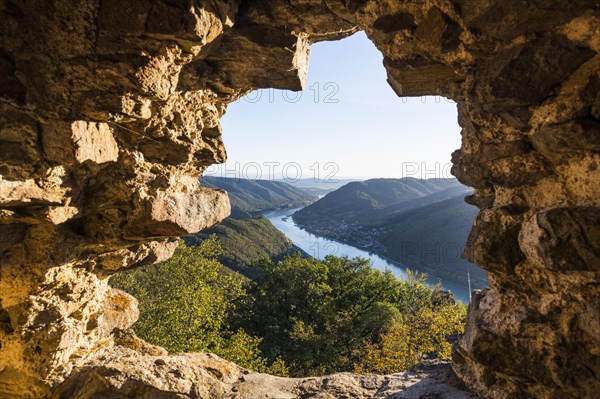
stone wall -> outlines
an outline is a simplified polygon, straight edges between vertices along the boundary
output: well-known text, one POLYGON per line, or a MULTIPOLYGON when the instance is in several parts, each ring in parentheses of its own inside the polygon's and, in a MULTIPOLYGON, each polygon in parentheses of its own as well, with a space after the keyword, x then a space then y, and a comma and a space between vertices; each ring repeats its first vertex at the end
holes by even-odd
POLYGON ((138 354, 140 366, 165 353, 134 338, 127 330, 137 317, 136 299, 108 287, 107 278, 117 271, 167 259, 177 244, 175 237, 211 226, 229 215, 227 194, 198 186, 197 179, 206 167, 225 160, 219 121, 228 104, 254 88, 302 89, 305 79, 311 42, 340 39, 362 29, 382 53, 391 88, 400 96, 439 94, 457 101, 462 138, 462 148, 453 154, 453 174, 477 191, 467 200, 481 209, 469 238, 466 256, 489 272, 490 288, 476 297, 469 314, 468 332, 454 354, 454 369, 470 388, 490 398, 592 398, 600 388, 600 8, 596 1, 398 0, 283 0, 266 1, 106 0, 1 0, 0 11, 0 398, 49 396, 70 374, 67 397, 85 397, 81 382, 126 347, 138 354))

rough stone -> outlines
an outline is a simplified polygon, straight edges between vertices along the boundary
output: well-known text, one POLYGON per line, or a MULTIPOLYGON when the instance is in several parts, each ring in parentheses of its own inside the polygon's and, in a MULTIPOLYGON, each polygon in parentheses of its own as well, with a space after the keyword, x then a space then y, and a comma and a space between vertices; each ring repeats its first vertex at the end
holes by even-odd
POLYGON ((251 372, 211 354, 203 353, 168 355, 144 354, 126 347, 115 347, 102 353, 72 376, 54 392, 53 399, 73 398, 78 399, 127 398, 131 397, 144 398, 158 397, 165 398, 183 398, 216 399, 220 398, 239 399, 334 399, 342 398, 355 399, 414 399, 432 397, 443 399, 468 399, 476 397, 460 389, 460 384, 452 372, 449 362, 428 363, 407 372, 386 376, 343 373, 328 376, 298 379, 284 378, 251 372))
POLYGON ((229 207, 225 194, 199 187, 197 179, 208 165, 226 160, 219 123, 228 104, 254 89, 265 87, 298 90, 303 87, 311 42, 337 40, 363 29, 382 54, 390 85, 400 95, 437 94, 456 100, 462 139, 461 148, 453 154, 453 174, 477 191, 467 200, 481 208, 467 243, 466 256, 489 272, 490 288, 477 296, 470 307, 467 333, 456 349, 453 368, 467 386, 488 398, 594 398, 600 389, 600 282, 599 258, 600 158, 598 138, 600 115, 600 10, 596 1, 429 0, 406 2, 384 0, 344 1, 302 0, 284 1, 92 0, 7 0, 0 2, 0 312, 0 397, 89 397, 93 389, 106 389, 97 395, 133 395, 139 397, 206 395, 233 397, 232 386, 249 398, 275 386, 283 397, 363 396, 387 377, 338 376, 297 382, 252 374, 244 386, 228 381, 242 373, 234 364, 218 378, 210 374, 207 361, 226 364, 207 355, 166 356, 124 333, 135 319, 135 300, 111 290, 105 280, 116 271, 166 259, 177 245, 172 237, 208 227, 228 215, 229 207), (171 364, 173 373, 152 371, 171 364))
POLYGON ((107 123, 100 123, 88 122, 79 120, 69 124, 61 121, 57 122, 52 121, 44 125, 41 132, 41 138, 44 155, 47 160, 59 164, 64 164, 76 162, 82 163, 88 160, 99 164, 111 161, 116 161, 118 157, 118 147, 111 130, 107 123))

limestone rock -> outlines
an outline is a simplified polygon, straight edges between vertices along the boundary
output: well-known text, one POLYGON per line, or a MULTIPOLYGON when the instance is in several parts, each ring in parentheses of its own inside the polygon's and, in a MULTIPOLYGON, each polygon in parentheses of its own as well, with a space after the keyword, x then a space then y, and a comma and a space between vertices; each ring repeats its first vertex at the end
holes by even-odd
POLYGON ((69 123, 51 121, 42 127, 42 145, 44 154, 47 160, 51 162, 62 163, 68 163, 77 162, 82 163, 88 160, 99 164, 111 161, 116 161, 118 157, 118 148, 111 129, 107 123, 99 123, 80 121, 69 123))
POLYGON ((55 392, 53 398, 57 399, 68 398, 74 399, 147 397, 176 398, 189 397, 203 399, 336 399, 340 398, 357 399, 411 399, 430 397, 445 399, 467 399, 476 397, 461 389, 457 379, 453 375, 448 362, 426 364, 408 372, 386 376, 343 373, 329 376, 298 379, 276 377, 252 372, 241 368, 212 354, 202 353, 170 355, 144 355, 123 347, 115 347, 99 355, 76 374, 67 379, 55 392))
POLYGON ((469 387, 488 398, 594 398, 600 389, 600 278, 599 263, 600 153, 598 138, 600 115, 600 11, 596 0, 569 1, 431 0, 408 2, 380 0, 354 1, 292 0, 288 1, 88 0, 6 0, 0 3, 0 340, 0 397, 49 397, 60 385, 60 397, 92 395, 86 389, 130 390, 128 395, 233 395, 233 386, 249 398, 280 389, 281 397, 375 396, 374 387, 390 384, 408 398, 427 383, 415 383, 411 395, 387 377, 338 376, 294 381, 249 374, 245 384, 233 382, 242 371, 231 364, 218 378, 201 366, 209 361, 225 367, 223 361, 202 354, 160 358, 175 371, 161 374, 152 357, 161 354, 124 333, 135 319, 135 300, 111 290, 105 281, 113 272, 167 259, 177 244, 173 237, 208 227, 228 215, 229 207, 225 194, 198 186, 198 178, 209 165, 226 160, 219 122, 229 104, 256 87, 298 90, 303 87, 311 42, 340 39, 362 29, 382 53, 391 88, 400 95, 440 94, 456 101, 463 144, 453 155, 453 174, 477 191, 467 200, 481 208, 467 243, 466 256, 489 272, 490 289, 477 296, 470 308, 467 332, 456 351, 453 368, 469 387))

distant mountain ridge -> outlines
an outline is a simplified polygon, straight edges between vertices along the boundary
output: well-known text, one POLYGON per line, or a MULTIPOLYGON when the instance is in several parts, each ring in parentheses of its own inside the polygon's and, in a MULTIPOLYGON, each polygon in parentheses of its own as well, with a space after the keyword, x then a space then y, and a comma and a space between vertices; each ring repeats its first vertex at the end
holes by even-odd
POLYGON ((405 265, 419 269, 431 275, 446 278, 466 287, 468 269, 472 278, 473 288, 484 288, 487 284, 486 272, 462 258, 462 252, 470 229, 478 209, 465 203, 463 198, 472 192, 471 188, 461 185, 456 179, 436 179, 422 180, 410 178, 397 179, 377 179, 349 183, 297 212, 293 216, 294 221, 308 231, 368 250, 405 265))
POLYGON ((237 210, 250 213, 257 213, 282 207, 293 207, 306 205, 318 199, 315 195, 307 191, 284 182, 267 180, 254 180, 209 176, 202 176, 200 180, 200 185, 212 188, 224 189, 228 193, 233 211, 237 210))
POLYGON ((301 223, 304 219, 319 217, 339 221, 346 221, 356 223, 372 223, 377 219, 387 216, 387 207, 401 204, 411 200, 417 200, 448 189, 466 193, 470 190, 454 179, 436 179, 422 180, 413 178, 387 179, 382 178, 363 181, 351 182, 328 194, 315 203, 301 210, 293 218, 301 223))
POLYGON ((276 181, 284 182, 312 193, 313 194, 319 196, 324 195, 338 189, 347 183, 365 180, 363 179, 336 178, 333 177, 329 178, 304 178, 295 180, 293 179, 276 179, 276 181))

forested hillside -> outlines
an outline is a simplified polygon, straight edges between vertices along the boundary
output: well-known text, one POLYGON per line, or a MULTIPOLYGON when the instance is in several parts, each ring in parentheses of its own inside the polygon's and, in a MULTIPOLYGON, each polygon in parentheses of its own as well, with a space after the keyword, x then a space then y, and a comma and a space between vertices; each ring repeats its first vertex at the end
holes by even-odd
POLYGON ((417 200, 448 189, 454 189, 464 192, 470 191, 453 179, 439 179, 423 180, 411 178, 404 178, 400 179, 374 179, 358 182, 351 182, 328 194, 313 204, 299 211, 293 218, 300 222, 308 222, 312 220, 319 219, 324 222, 331 220, 337 223, 342 222, 350 223, 371 224, 378 219, 387 215, 386 210, 391 206, 413 200, 417 200))
POLYGON ((293 217, 296 222, 308 231, 369 250, 402 264, 454 282, 464 286, 468 285, 467 272, 471 275, 473 289, 487 286, 487 275, 484 271, 462 258, 462 252, 473 221, 477 212, 476 208, 464 202, 464 197, 473 191, 453 179, 438 179, 422 180, 405 178, 399 179, 376 179, 350 183, 295 213, 293 217))
POLYGON ((379 222, 378 232, 374 239, 380 246, 383 255, 406 265, 418 265, 422 270, 431 274, 443 276, 454 275, 451 280, 458 283, 465 283, 469 271, 473 288, 484 288, 487 284, 487 276, 486 272, 462 258, 462 254, 467 237, 478 209, 464 202, 464 195, 458 195, 423 206, 413 210, 391 215, 379 222))
POLYGON ((259 214, 265 211, 284 207, 303 206, 317 199, 309 192, 281 181, 252 180, 206 176, 201 178, 201 184, 208 187, 226 190, 231 201, 232 211, 231 216, 214 227, 184 238, 187 245, 197 245, 211 235, 216 235, 223 245, 224 250, 219 259, 224 265, 249 277, 256 277, 256 270, 248 267, 260 259, 280 259, 285 255, 300 252, 285 235, 272 225, 270 221, 259 214))
POLYGON ((293 207, 307 205, 318 198, 314 195, 307 191, 284 182, 267 180, 250 180, 246 179, 202 176, 200 184, 210 188, 218 188, 227 191, 233 209, 251 213, 259 212, 282 207, 293 207))
POLYGON ((451 341, 464 331, 467 306, 455 302, 449 293, 424 285, 423 277, 410 274, 407 280, 399 282, 390 271, 382 272, 371 267, 368 260, 342 258, 330 256, 322 261, 290 255, 278 262, 264 260, 257 265, 261 277, 254 280, 243 279, 236 273, 227 272, 217 259, 222 248, 214 236, 195 247, 180 247, 173 258, 159 265, 146 266, 117 274, 111 280, 111 285, 134 295, 139 300, 140 318, 133 328, 140 337, 150 343, 162 346, 171 352, 211 351, 242 366, 261 372, 297 376, 321 375, 344 371, 389 374, 405 370, 426 357, 450 357, 451 341))
MULTIPOLYGON (((461 303, 455 303, 452 294, 425 284, 425 276, 408 272, 408 278, 401 282, 388 270, 384 272, 374 269, 366 259, 328 256, 324 261, 301 256, 287 237, 259 212, 298 203, 284 202, 314 198, 300 189, 290 189, 285 183, 269 184, 218 179, 211 182, 216 187, 227 190, 232 200, 232 216, 213 228, 185 238, 186 246, 180 247, 173 258, 161 264, 143 267, 112 277, 111 284, 136 296, 140 304, 140 320, 133 328, 139 336, 172 352, 187 351, 210 351, 251 369, 280 375, 307 376, 346 371, 389 374, 405 370, 426 357, 449 357, 452 341, 465 330, 466 307, 461 303)), ((435 220, 453 226, 452 217, 457 211, 445 204, 445 196, 461 191, 452 182, 430 185, 412 182, 406 187, 393 183, 390 189, 381 181, 358 185, 356 199, 367 199, 373 206, 365 209, 372 215, 383 243, 397 225, 423 224, 413 230, 424 236, 435 220), (451 217, 448 221, 440 217, 441 213, 430 207, 437 207, 451 217), (406 209, 416 210, 413 218, 404 218, 406 209), (404 209, 399 205, 398 198, 407 198, 404 209)))
POLYGON ((206 239, 214 234, 218 237, 223 246, 224 250, 219 259, 224 265, 247 276, 252 278, 256 277, 256 270, 250 267, 254 263, 262 259, 281 259, 284 255, 298 252, 290 240, 264 217, 248 217, 240 219, 229 217, 218 225, 195 235, 183 238, 187 245, 199 245, 201 241, 206 239))

